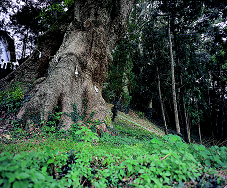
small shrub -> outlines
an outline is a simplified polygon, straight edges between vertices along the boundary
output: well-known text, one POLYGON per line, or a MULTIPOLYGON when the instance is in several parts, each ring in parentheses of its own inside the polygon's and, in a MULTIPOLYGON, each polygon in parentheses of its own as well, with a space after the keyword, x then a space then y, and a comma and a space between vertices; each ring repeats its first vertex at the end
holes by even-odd
POLYGON ((20 109, 22 100, 24 99, 24 95, 23 88, 22 90, 23 84, 20 82, 16 82, 15 84, 11 85, 10 84, 10 89, 4 91, 0 91, 0 126, 4 128, 0 131, 3 133, 7 132, 8 130, 12 130, 13 126, 13 125, 17 125, 17 122, 15 121, 16 117, 15 116, 16 112, 20 109))
POLYGON ((20 154, 13 155, 7 152, 0 154, 0 186, 3 187, 38 187, 67 187, 71 185, 64 179, 57 181, 54 177, 50 175, 53 169, 55 178, 57 178, 56 174, 57 174, 61 166, 65 164, 66 160, 66 155, 56 151, 51 152, 48 148, 45 152, 33 152, 27 153, 23 152, 20 154))
POLYGON ((20 107, 20 103, 24 97, 24 93, 22 87, 23 87, 23 83, 19 82, 15 82, 17 83, 11 85, 10 88, 10 89, 4 91, 0 91, 0 109, 1 111, 4 110, 8 112, 9 113, 15 113, 18 109, 20 107))
POLYGON ((143 118, 144 116, 144 112, 138 112, 139 118, 143 118))

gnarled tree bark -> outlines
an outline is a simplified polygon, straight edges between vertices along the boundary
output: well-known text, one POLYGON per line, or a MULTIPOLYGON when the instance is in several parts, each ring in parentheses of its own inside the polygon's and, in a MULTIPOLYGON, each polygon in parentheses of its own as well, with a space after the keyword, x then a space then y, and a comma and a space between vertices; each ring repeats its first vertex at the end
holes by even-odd
MULTIPOLYGON (((50 31, 45 34, 34 52, 29 59, 20 66, 18 70, 12 73, 0 81, 0 87, 5 88, 8 84, 21 79, 22 82, 26 83, 25 89, 29 91, 27 83, 32 83, 33 89, 29 92, 32 96, 30 100, 23 105, 18 114, 17 117, 23 120, 29 124, 31 121, 30 116, 40 114, 46 122, 48 120, 49 112, 53 112, 54 107, 58 105, 62 112, 70 113, 72 110, 72 104, 75 103, 79 112, 83 112, 82 100, 85 99, 88 117, 92 111, 95 111, 94 119, 104 120, 109 114, 104 100, 102 97, 102 88, 107 76, 108 67, 112 60, 111 52, 125 32, 127 28, 127 22, 133 4, 133 0, 107 0, 103 1, 87 0, 75 0, 74 7, 68 11, 68 14, 57 23, 50 31), (40 59, 37 57, 41 55, 40 59)), ((68 130, 73 122, 71 118, 63 113, 61 119, 68 130)), ((107 129, 105 124, 101 124, 99 128, 106 133, 107 129)))

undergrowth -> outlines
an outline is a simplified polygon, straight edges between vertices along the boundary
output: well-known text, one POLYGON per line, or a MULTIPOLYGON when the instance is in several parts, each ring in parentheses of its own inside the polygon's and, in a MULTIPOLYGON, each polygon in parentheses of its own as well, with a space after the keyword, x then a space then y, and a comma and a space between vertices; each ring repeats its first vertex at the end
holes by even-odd
POLYGON ((158 136, 140 128, 131 127, 125 123, 113 123, 114 128, 110 129, 111 134, 105 133, 97 134, 97 125, 104 123, 93 120, 94 111, 88 120, 84 121, 86 113, 80 114, 77 111, 76 104, 72 104, 73 111, 67 115, 71 117, 74 122, 69 131, 63 131, 60 119, 62 113, 57 111, 51 115, 47 122, 40 120, 39 124, 33 123, 29 130, 25 130, 14 120, 11 121, 12 129, 1 136, 0 141, 0 187, 89 187, 180 187, 223 187, 227 183, 218 174, 218 170, 222 169, 227 169, 227 148, 218 146, 206 147, 203 145, 185 143, 181 138, 175 135, 166 135, 162 137, 158 136))

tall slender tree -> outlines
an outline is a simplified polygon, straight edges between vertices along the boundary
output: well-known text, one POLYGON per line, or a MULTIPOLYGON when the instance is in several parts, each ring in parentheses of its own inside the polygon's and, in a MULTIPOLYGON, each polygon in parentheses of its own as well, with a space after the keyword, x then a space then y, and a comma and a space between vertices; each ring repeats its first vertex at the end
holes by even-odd
POLYGON ((169 47, 170 53, 171 69, 172 89, 173 102, 174 108, 175 121, 177 133, 177 134, 181 135, 180 128, 178 113, 177 103, 176 90, 175 73, 174 66, 175 66, 174 63, 174 59, 173 55, 172 44, 170 28, 171 28, 170 22, 170 18, 169 16, 168 23, 168 31, 169 47))

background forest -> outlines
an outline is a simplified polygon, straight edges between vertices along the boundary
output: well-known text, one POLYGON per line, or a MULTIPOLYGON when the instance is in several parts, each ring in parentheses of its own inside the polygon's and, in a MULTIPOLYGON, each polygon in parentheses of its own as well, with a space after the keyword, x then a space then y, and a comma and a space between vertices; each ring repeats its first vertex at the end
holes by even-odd
POLYGON ((224 2, 212 1, 177 1, 150 1, 144 2, 135 6, 131 15, 129 23, 129 29, 127 34, 113 53, 114 61, 110 68, 105 94, 106 99, 110 102, 115 97, 121 100, 123 106, 128 106, 144 113, 152 121, 172 129, 177 126, 175 116, 177 112, 180 130, 178 133, 184 134, 186 142, 190 140, 190 133, 201 139, 201 135, 205 136, 225 139, 227 134, 227 126, 226 118, 227 114, 226 103, 226 69, 227 64, 226 47, 226 36, 227 32, 226 21, 226 6, 224 2), (176 101, 177 109, 174 108, 173 97, 173 83, 175 84, 176 101), (171 52, 173 55, 174 71, 171 67, 171 52), (170 53, 170 41, 173 45, 170 53), (175 81, 171 78, 174 73, 175 81))

